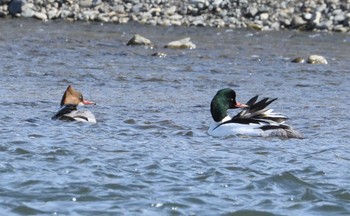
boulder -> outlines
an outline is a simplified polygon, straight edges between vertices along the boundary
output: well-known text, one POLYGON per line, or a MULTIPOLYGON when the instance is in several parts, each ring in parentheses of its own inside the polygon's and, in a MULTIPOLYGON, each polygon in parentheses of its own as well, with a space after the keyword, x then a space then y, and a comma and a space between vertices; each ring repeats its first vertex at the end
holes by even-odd
POLYGON ((328 64, 327 60, 322 56, 318 55, 310 55, 307 60, 307 63, 312 64, 328 64))
POLYGON ((10 14, 14 16, 15 15, 22 12, 22 1, 20 0, 13 0, 9 3, 8 8, 8 10, 10 14))
POLYGON ((22 17, 30 18, 34 16, 35 12, 33 8, 34 8, 34 5, 30 3, 25 3, 27 4, 22 5, 21 12, 22 17))
POLYGON ((196 47, 196 45, 190 41, 190 37, 182 39, 181 40, 173 41, 169 43, 166 46, 165 44, 165 48, 178 49, 195 49, 196 47))
POLYGON ((152 42, 148 39, 140 35, 136 34, 128 41, 127 45, 130 46, 136 46, 140 45, 147 46, 151 46, 151 47, 153 46, 152 42))

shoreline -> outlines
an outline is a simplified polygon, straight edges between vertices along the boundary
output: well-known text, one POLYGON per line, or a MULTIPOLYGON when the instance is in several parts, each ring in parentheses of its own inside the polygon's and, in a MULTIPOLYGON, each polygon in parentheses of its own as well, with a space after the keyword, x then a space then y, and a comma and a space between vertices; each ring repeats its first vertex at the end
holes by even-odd
POLYGON ((239 28, 252 28, 258 30, 271 30, 294 29, 305 31, 323 31, 346 32, 350 32, 350 0, 342 0, 296 1, 276 1, 256 0, 252 1, 244 0, 185 0, 181 1, 173 0, 64 0, 59 1, 55 0, 3 0, 0 4, 0 18, 10 17, 35 18, 44 21, 57 19, 61 19, 69 21, 104 22, 122 24, 132 21, 144 24, 152 25, 175 26, 193 26, 216 27, 239 28))

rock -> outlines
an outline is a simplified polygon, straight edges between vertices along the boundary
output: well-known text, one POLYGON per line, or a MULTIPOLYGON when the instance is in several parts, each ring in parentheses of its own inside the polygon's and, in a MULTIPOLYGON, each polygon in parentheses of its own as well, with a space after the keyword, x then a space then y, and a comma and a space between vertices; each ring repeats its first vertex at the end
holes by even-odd
POLYGON ((267 20, 269 18, 269 14, 267 13, 261 13, 260 15, 260 19, 263 20, 267 20))
POLYGON ((79 0, 79 6, 82 7, 87 7, 87 8, 92 6, 93 4, 93 0, 79 0))
POLYGON ((207 0, 189 0, 189 4, 198 9, 201 10, 205 7, 209 5, 209 1, 207 0))
POLYGON ((29 3, 22 5, 22 9, 21 7, 22 12, 21 13, 22 17, 30 18, 34 16, 35 12, 32 8, 34 8, 34 5, 30 3, 29 3))
POLYGON ((61 17, 65 19, 66 19, 72 16, 73 13, 69 10, 67 9, 65 9, 61 11, 61 17))
POLYGON ((224 0, 212 0, 211 3, 212 6, 216 8, 219 8, 223 1, 224 0))
POLYGON ((48 14, 48 19, 53 19, 57 18, 58 12, 59 11, 55 8, 52 8, 48 11, 47 16, 48 14))
POLYGON ((131 19, 128 17, 120 17, 118 20, 118 22, 121 24, 125 24, 126 23, 131 19))
POLYGON ((0 18, 4 18, 6 15, 6 13, 2 10, 0 10, 0 18))
POLYGON ((46 21, 47 21, 47 15, 45 13, 39 12, 35 12, 34 17, 41 20, 46 21))
POLYGON ((13 0, 9 3, 8 8, 8 10, 10 14, 14 16, 15 14, 23 12, 22 11, 22 1, 20 0, 13 0))
POLYGON ((311 20, 313 16, 311 13, 304 13, 303 16, 304 19, 307 20, 311 20))
POLYGON ((261 31, 263 28, 263 26, 259 24, 250 22, 247 22, 246 25, 248 28, 255 30, 261 31))
POLYGON ((318 55, 310 55, 307 60, 307 63, 312 64, 328 64, 327 60, 322 56, 318 55))
POLYGON ((297 28, 307 23, 306 22, 302 17, 301 17, 297 15, 296 15, 294 16, 293 17, 292 22, 291 24, 292 28, 297 28))
POLYGON ((213 26, 219 28, 225 27, 225 22, 221 19, 212 19, 210 22, 210 26, 213 26))
POLYGON ((247 9, 248 13, 249 16, 253 17, 258 13, 258 9, 257 8, 253 6, 249 6, 247 9))
POLYGON ((337 22, 343 22, 346 18, 346 17, 344 13, 340 13, 336 15, 333 20, 337 22))
POLYGON ((82 14, 82 18, 87 21, 92 20, 90 21, 95 21, 93 20, 97 19, 98 15, 99 15, 98 11, 91 10, 91 12, 89 9, 88 11, 84 11, 82 14))
POLYGON ((103 22, 108 22, 109 21, 109 17, 108 14, 106 14, 100 13, 99 15, 98 13, 97 20, 103 22))
POLYGON ((138 4, 132 6, 131 11, 131 12, 136 13, 142 12, 141 11, 143 7, 143 4, 142 3, 138 3, 138 4))
POLYGON ((333 27, 333 31, 337 32, 341 32, 344 33, 348 31, 350 29, 346 27, 345 27, 342 25, 337 25, 333 27))
POLYGON ((177 15, 179 14, 175 14, 177 7, 176 6, 172 6, 170 7, 165 10, 165 14, 169 15, 169 16, 173 15, 177 15))
POLYGON ((320 23, 321 18, 322 16, 321 12, 317 11, 315 14, 313 22, 314 24, 319 25, 320 23))
POLYGON ((156 52, 156 53, 151 54, 151 56, 155 56, 161 58, 167 57, 165 56, 168 54, 160 52, 156 52))
POLYGON ((165 44, 165 48, 178 49, 195 49, 196 47, 196 45, 190 41, 190 37, 182 39, 181 40, 173 41, 169 43, 166 46, 165 44))
POLYGON ((295 58, 290 62, 295 63, 304 63, 305 61, 306 60, 300 57, 297 57, 295 58))
POLYGON ((123 5, 118 5, 120 4, 116 5, 110 9, 112 9, 112 10, 118 13, 123 13, 121 14, 125 13, 125 10, 123 5))
POLYGON ((153 45, 150 40, 137 34, 135 35, 128 41, 127 45, 130 46, 135 46, 140 45, 149 46, 153 47, 153 45))

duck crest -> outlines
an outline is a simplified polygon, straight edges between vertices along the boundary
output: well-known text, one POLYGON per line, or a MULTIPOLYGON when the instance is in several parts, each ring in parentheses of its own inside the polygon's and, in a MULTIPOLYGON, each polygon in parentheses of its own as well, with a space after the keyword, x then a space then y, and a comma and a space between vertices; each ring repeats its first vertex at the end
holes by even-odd
POLYGON ((77 91, 70 85, 69 85, 66 90, 61 100, 60 106, 62 107, 63 106, 66 104, 70 104, 77 105, 83 100, 83 97, 81 93, 77 91))

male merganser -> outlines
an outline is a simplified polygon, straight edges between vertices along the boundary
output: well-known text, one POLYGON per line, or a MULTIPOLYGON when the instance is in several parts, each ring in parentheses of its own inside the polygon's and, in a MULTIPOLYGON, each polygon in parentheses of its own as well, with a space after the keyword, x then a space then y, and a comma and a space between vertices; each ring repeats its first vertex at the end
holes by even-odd
POLYGON ((257 102, 258 96, 253 97, 245 104, 243 104, 236 102, 236 94, 234 90, 227 88, 218 91, 211 102, 211 113, 214 120, 208 131, 209 135, 220 137, 235 135, 262 136, 260 137, 275 136, 282 138, 304 138, 301 134, 293 129, 292 127, 284 123, 288 118, 280 114, 273 113, 273 109, 265 108, 278 98, 271 99, 267 98, 263 99, 257 102), (227 114, 227 109, 234 109, 236 108, 242 108, 244 109, 232 118, 227 114))
POLYGON ((78 105, 95 105, 95 103, 93 102, 84 100, 83 95, 79 92, 74 89, 71 85, 69 85, 66 90, 63 96, 60 104, 61 108, 52 118, 52 119, 57 120, 55 119, 70 121, 76 121, 89 122, 96 123, 96 120, 94 115, 89 111, 88 110, 78 111, 77 108, 78 105))

